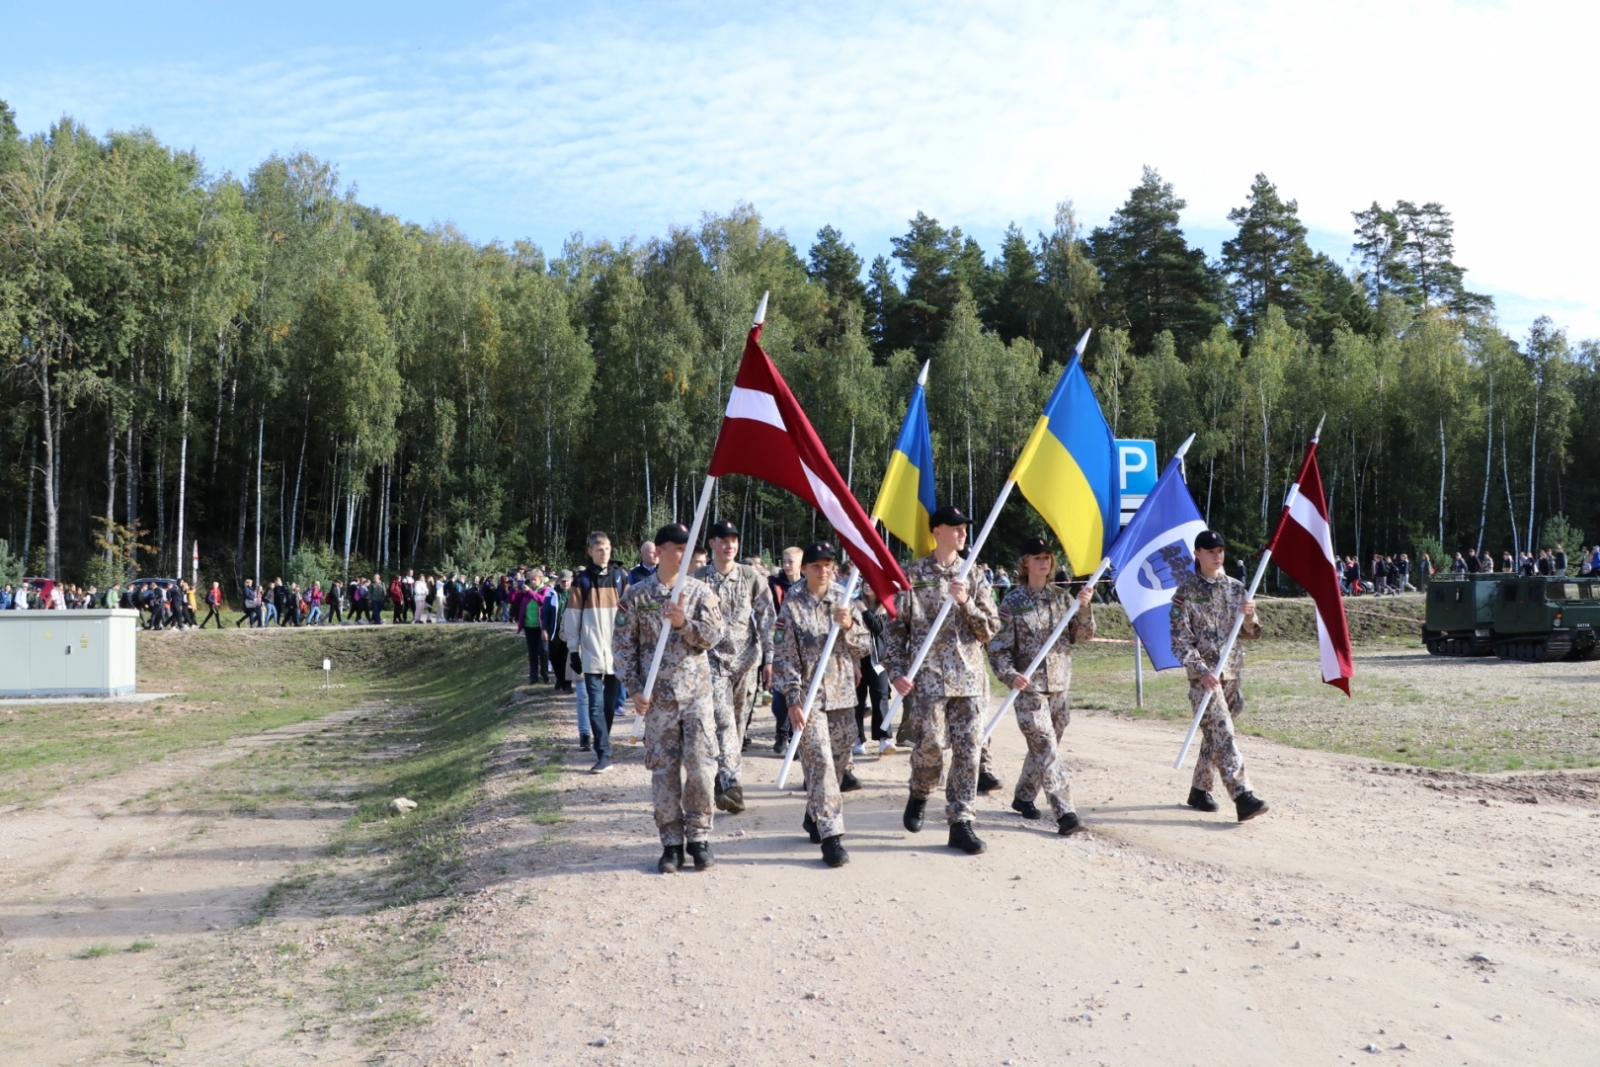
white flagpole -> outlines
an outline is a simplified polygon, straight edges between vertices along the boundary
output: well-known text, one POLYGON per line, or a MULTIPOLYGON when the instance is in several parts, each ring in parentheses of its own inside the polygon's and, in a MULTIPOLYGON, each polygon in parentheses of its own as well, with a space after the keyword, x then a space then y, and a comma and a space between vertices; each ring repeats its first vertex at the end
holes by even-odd
MULTIPOLYGON (((788 774, 795 758, 802 734, 809 719, 816 695, 823 679, 840 630, 837 620, 832 620, 821 654, 810 681, 801 711, 802 719, 801 726, 792 730, 792 735, 777 781, 777 787, 780 791, 785 787, 788 774)), ((844 593, 844 604, 847 609, 853 600, 859 582, 861 571, 859 566, 855 566, 844 593)), ((831 602, 831 596, 824 602, 825 606, 831 602)))
MULTIPOLYGON (((1053 630, 1022 676, 1030 679, 1039 670, 1045 659, 1079 612, 1081 603, 1074 597, 1068 610, 1053 630)), ((1022 690, 1012 688, 1000 707, 989 721, 979 741, 979 748, 988 741, 1001 719, 1011 707, 1022 690)), ((1087 580, 1087 588, 1093 589, 1110 565, 1110 559, 1105 557, 1087 580)))
MULTIPOLYGON (((996 500, 976 540, 972 545, 955 580, 965 582, 1002 508, 1015 484, 1014 479, 1008 479, 996 500)), ((953 595, 947 593, 905 677, 914 681, 954 603, 953 595)), ((885 713, 883 729, 887 731, 895 720, 895 716, 904 698, 896 690, 885 713)))
MULTIPOLYGON (((1220 655, 1216 666, 1212 672, 1219 682, 1218 689, 1206 693, 1194 715, 1177 759, 1174 764, 1174 770, 1181 769, 1196 732, 1213 697, 1222 688, 1220 672, 1224 669, 1234 647, 1244 622, 1244 615, 1242 611, 1236 618, 1220 655)), ((1270 547, 1264 551, 1244 599, 1253 599, 1272 555, 1270 547)), ((1278 524, 1280 529, 1289 508, 1299 491, 1299 482, 1292 484, 1287 494, 1278 524)), ((1319 420, 1319 425, 1312 439, 1312 445, 1318 441, 1323 422, 1319 420)), ((1269 541, 1269 545, 1276 537, 1276 529, 1273 539, 1269 541)))
MULTIPOLYGON (((717 479, 707 475, 697 506, 685 551, 685 555, 674 581, 672 591, 663 607, 677 601, 680 597, 690 570, 689 566, 717 479)), ((671 629, 664 616, 657 640, 642 696, 649 700, 652 694, 671 629)), ((639 738, 643 733, 644 717, 635 713, 631 734, 632 738, 639 738)))

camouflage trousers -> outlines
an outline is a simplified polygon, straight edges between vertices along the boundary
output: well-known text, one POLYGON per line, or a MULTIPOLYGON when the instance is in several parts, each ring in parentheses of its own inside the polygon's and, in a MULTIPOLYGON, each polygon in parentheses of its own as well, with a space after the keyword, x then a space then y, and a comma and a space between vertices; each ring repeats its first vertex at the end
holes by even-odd
POLYGON ((712 826, 716 764, 716 743, 713 731, 714 711, 709 693, 686 701, 654 700, 645 719, 645 765, 652 773, 651 789, 655 820, 663 846, 708 840, 712 826))
POLYGON ((1070 721, 1069 695, 1067 691, 1044 693, 1025 688, 1018 695, 1014 708, 1017 724, 1028 746, 1028 753, 1014 792, 1015 800, 1032 803, 1042 789, 1056 818, 1073 811, 1070 784, 1058 750, 1058 745, 1070 721))
POLYGON ((910 793, 913 798, 925 799, 933 793, 945 771, 945 748, 951 749, 951 762, 945 784, 947 822, 974 821, 977 780, 980 757, 978 741, 983 729, 982 713, 988 702, 987 698, 971 697, 934 698, 919 695, 913 721, 910 793))
MULTIPOLYGON (((1224 680, 1219 694, 1213 697, 1201 722, 1201 747, 1192 783, 1194 789, 1209 792, 1213 785, 1214 773, 1219 773, 1231 799, 1251 790, 1242 756, 1237 746, 1233 722, 1245 709, 1239 676, 1234 676, 1224 680)), ((1197 710, 1206 693, 1196 677, 1191 677, 1189 695, 1192 709, 1197 710)))
POLYGON ((850 756, 854 738, 854 708, 812 712, 801 735, 798 754, 804 772, 807 795, 806 811, 817 824, 819 835, 824 838, 843 834, 842 796, 839 784, 850 756))
POLYGON ((717 784, 724 790, 738 783, 742 767, 742 753, 745 726, 756 695, 760 668, 759 661, 740 672, 727 672, 712 666, 712 698, 715 711, 715 726, 717 749, 717 784))

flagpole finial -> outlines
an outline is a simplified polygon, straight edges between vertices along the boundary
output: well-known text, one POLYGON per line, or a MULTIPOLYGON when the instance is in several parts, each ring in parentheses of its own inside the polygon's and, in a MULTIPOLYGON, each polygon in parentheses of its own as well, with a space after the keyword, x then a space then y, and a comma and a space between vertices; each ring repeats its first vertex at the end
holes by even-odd
POLYGON ((1173 458, 1182 459, 1198 435, 1193 433, 1179 446, 1173 458))
POLYGON ((1320 441, 1320 435, 1326 420, 1326 415, 1325 412, 1319 421, 1317 428, 1312 437, 1314 443, 1320 441))
POLYGON ((917 379, 917 385, 925 387, 931 361, 925 361, 917 379))
POLYGON ((1089 339, 1093 329, 1086 329, 1084 333, 1076 345, 1074 350, 1076 355, 1081 358, 1085 351, 1089 339))
POLYGON ((755 313, 752 324, 753 327, 763 325, 766 314, 770 294, 769 291, 764 291, 755 313))

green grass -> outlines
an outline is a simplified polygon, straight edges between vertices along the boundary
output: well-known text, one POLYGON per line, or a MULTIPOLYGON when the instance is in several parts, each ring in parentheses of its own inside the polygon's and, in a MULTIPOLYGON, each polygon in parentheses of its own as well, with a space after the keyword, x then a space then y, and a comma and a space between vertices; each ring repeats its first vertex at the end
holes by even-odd
MULTIPOLYGON (((513 723, 532 732, 534 772, 512 795, 513 808, 536 823, 560 820, 552 780, 557 772, 556 739, 544 735, 538 710, 558 698, 544 691, 527 703, 512 699, 525 667, 525 645, 504 630, 471 627, 398 628, 359 635, 364 661, 346 667, 345 677, 364 679, 359 689, 343 691, 340 708, 376 701, 372 711, 324 725, 302 743, 270 746, 139 799, 139 805, 223 818, 258 818, 315 813, 340 819, 322 858, 294 866, 264 894, 251 923, 185 955, 173 971, 190 1004, 226 1012, 272 1003, 287 1007, 300 1033, 350 1033, 372 1042, 421 1023, 414 996, 438 981, 452 893, 464 875, 463 825, 483 799, 489 760, 513 723), (388 814, 387 803, 400 795, 418 802, 418 809, 400 818, 388 814)), ((284 662, 322 657, 306 635, 282 635, 284 662)))
MULTIPOLYGON (((462 680, 448 669, 453 661, 443 650, 454 642, 479 640, 455 627, 391 627, 139 634, 138 688, 142 692, 172 692, 178 695, 153 702, 30 705, 0 710, 0 804, 34 802, 67 785, 205 745, 319 717, 377 698, 414 699, 437 697, 462 680), (335 688, 323 689, 322 658, 333 659, 335 688), (422 667, 442 668, 449 678, 417 678, 422 667)), ((494 632, 507 645, 514 643, 501 631, 494 632)))
MULTIPOLYGON (((1453 662, 1446 668, 1423 652, 1419 639, 1388 636, 1357 643, 1357 673, 1350 698, 1320 682, 1314 646, 1308 641, 1265 640, 1247 645, 1246 712, 1238 722, 1241 733, 1303 748, 1331 751, 1422 767, 1480 772, 1526 769, 1582 768, 1600 765, 1595 713, 1585 703, 1585 686, 1541 683, 1525 666, 1489 660, 1453 662)), ((1145 708, 1135 708, 1132 646, 1101 644, 1074 653, 1073 705, 1186 725, 1191 717, 1186 678, 1181 670, 1157 673, 1144 666, 1145 708)), ((1560 665, 1565 672, 1581 671, 1580 665, 1560 665)))

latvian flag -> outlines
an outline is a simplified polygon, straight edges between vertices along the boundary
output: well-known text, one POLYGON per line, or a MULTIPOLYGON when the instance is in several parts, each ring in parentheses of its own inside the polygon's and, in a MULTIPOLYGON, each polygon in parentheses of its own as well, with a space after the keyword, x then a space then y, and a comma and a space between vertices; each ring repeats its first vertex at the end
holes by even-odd
POLYGON ((767 302, 764 296, 747 340, 708 471, 713 478, 739 472, 789 490, 824 514, 864 579, 892 615, 896 593, 910 585, 867 513, 849 490, 787 384, 758 343, 767 302))
POLYGON ((1294 486, 1290 490, 1276 530, 1267 547, 1277 564, 1309 593, 1315 605, 1323 682, 1339 687, 1349 696, 1349 680, 1353 675, 1351 643, 1331 540, 1325 497, 1316 460, 1317 438, 1313 438, 1294 486))

